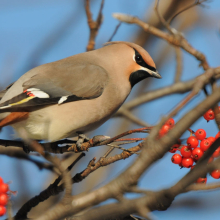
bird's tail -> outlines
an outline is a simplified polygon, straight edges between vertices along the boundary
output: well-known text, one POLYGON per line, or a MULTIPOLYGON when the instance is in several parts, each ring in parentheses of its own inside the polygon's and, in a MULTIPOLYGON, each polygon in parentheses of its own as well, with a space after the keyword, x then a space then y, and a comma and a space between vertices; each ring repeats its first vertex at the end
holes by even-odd
POLYGON ((13 112, 11 113, 0 121, 0 129, 5 126, 13 124, 20 121, 24 120, 28 118, 29 112, 13 112))

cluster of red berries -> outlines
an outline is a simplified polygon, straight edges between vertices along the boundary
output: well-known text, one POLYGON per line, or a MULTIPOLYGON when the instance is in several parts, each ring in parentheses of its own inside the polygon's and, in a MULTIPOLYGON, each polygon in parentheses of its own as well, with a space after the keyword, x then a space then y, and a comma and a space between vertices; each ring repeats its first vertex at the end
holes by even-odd
MULTIPOLYGON (((220 132, 217 133, 215 137, 206 137, 206 131, 203 129, 199 129, 194 133, 195 132, 191 132, 193 133, 187 140, 187 145, 182 145, 180 140, 179 139, 178 143, 173 145, 169 151, 169 152, 174 153, 175 153, 172 157, 171 160, 174 164, 178 164, 181 168, 186 167, 184 168, 189 168, 193 169, 196 162, 203 156, 204 152, 208 150, 208 149, 216 139, 220 136, 220 132), (181 153, 176 153, 177 150, 181 153)), ((161 137, 167 133, 168 131, 174 127, 175 123, 174 119, 170 118, 162 127, 160 130, 159 135, 161 137)), ((212 120, 215 118, 214 112, 210 109, 203 116, 207 121, 212 120)), ((209 162, 212 162, 216 157, 220 156, 220 147, 218 147, 215 151, 212 156, 209 160, 209 162)), ((210 173, 210 174, 213 178, 218 179, 220 178, 220 170, 215 170, 210 173)), ((205 176, 204 178, 200 178, 195 182, 200 183, 205 183, 207 182, 207 178, 205 176)))
POLYGON ((5 184, 3 180, 0 176, 0 216, 2 216, 6 214, 6 209, 5 205, 6 206, 8 202, 8 198, 9 186, 6 182, 5 184))

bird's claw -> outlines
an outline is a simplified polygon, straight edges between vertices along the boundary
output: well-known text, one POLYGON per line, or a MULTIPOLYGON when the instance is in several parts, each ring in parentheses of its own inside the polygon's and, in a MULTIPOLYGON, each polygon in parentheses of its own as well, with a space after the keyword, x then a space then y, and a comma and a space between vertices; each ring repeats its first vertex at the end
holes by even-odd
POLYGON ((30 150, 28 145, 24 143, 23 146, 23 151, 28 154, 30 153, 30 150))
POLYGON ((85 142, 89 141, 90 140, 85 134, 79 133, 78 134, 78 139, 76 143, 76 147, 78 151, 81 151, 81 145, 85 142))

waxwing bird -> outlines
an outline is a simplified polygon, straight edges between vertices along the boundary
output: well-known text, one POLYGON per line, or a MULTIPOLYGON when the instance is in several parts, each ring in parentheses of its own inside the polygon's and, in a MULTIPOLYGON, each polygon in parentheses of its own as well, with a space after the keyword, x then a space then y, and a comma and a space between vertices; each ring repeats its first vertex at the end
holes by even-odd
POLYGON ((32 69, 20 77, 17 81, 10 85, 0 93, 0 128, 9 125, 15 129, 24 128, 31 139, 53 141, 76 136, 77 133, 83 133, 95 129, 111 117, 121 106, 129 94, 133 86, 140 81, 148 77, 162 78, 158 72, 154 62, 148 53, 141 47, 133 43, 119 41, 107 43, 106 46, 96 50, 79 54, 54 62, 45 64, 32 69))

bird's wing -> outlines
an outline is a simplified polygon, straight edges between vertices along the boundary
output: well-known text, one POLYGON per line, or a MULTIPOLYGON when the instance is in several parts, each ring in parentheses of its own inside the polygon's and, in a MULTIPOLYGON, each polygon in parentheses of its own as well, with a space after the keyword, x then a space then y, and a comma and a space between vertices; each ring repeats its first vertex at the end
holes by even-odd
POLYGON ((0 104, 0 112, 10 111, 14 109, 23 109, 27 110, 28 107, 44 106, 51 104, 61 104, 67 102, 89 99, 93 99, 99 97, 102 93, 106 84, 108 83, 108 75, 106 70, 100 66, 88 63, 84 64, 80 64, 74 65, 69 62, 55 62, 48 65, 43 65, 35 69, 36 74, 24 82, 22 86, 23 86, 24 92, 0 104))
POLYGON ((15 82, 12 83, 5 88, 4 90, 0 91, 0 101, 2 98, 8 90, 14 83, 15 82))

